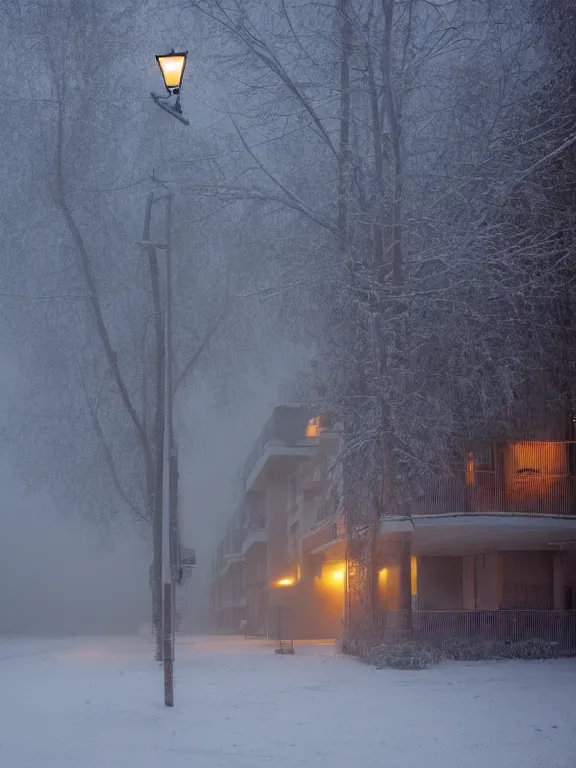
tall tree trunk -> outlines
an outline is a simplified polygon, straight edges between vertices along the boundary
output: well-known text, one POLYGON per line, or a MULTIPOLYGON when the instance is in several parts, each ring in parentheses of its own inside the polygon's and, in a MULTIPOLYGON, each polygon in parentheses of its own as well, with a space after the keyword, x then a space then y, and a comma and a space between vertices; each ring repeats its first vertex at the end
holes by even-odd
POLYGON ((348 199, 350 183, 350 64, 351 27, 348 15, 349 11, 349 0, 338 0, 338 11, 339 15, 341 55, 340 60, 340 119, 339 152, 338 208, 338 229, 342 242, 342 247, 346 247, 348 235, 348 199))
POLYGON ((394 157, 394 193, 392 213, 391 240, 393 282, 395 286, 403 286, 404 280, 402 231, 403 175, 403 159, 399 107, 393 85, 392 72, 392 37, 395 0, 382 0, 384 19, 383 73, 386 105, 390 130, 391 143, 394 157))

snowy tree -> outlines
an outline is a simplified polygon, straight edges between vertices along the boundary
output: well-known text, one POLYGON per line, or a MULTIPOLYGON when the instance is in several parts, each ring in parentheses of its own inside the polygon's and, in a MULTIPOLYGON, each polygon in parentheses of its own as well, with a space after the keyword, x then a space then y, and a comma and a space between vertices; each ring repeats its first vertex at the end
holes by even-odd
MULTIPOLYGON (((526 227, 542 181, 532 168, 569 139, 570 118, 553 128, 536 116, 535 98, 546 91, 546 75, 533 7, 517 1, 433 3, 422 0, 340 1, 330 4, 201 0, 191 6, 212 24, 223 70, 233 74, 237 97, 228 108, 246 165, 214 193, 284 206, 297 256, 285 263, 284 281, 299 288, 290 298, 296 311, 314 306, 309 316, 321 332, 316 334, 326 397, 320 405, 343 416, 347 432, 341 460, 346 464, 349 560, 357 564, 361 613, 374 604, 377 568, 376 535, 381 515, 401 513, 441 475, 450 473, 466 439, 519 435, 537 427, 528 398, 534 371, 549 373, 552 357, 545 362, 541 352, 554 346, 560 331, 553 307, 562 292, 562 259, 541 260, 546 246, 559 235, 557 215, 548 216, 549 228, 532 217, 533 227, 526 227)), ((547 375, 539 377, 539 406, 546 421, 559 403, 547 375)), ((404 601, 409 606, 408 569, 404 560, 404 601)))
MULTIPOLYGON (((18 353, 27 388, 11 413, 10 445, 31 485, 50 488, 56 499, 102 525, 120 514, 131 517, 144 536, 161 531, 163 316, 160 266, 155 248, 141 248, 140 240, 164 241, 166 196, 178 191, 173 203, 174 297, 174 379, 177 404, 195 379, 219 391, 228 381, 227 369, 240 370, 247 351, 266 327, 257 303, 246 294, 253 286, 250 276, 254 264, 247 237, 238 234, 239 204, 213 206, 209 200, 165 184, 175 167, 194 164, 198 183, 219 172, 211 158, 216 152, 201 132, 187 132, 150 103, 145 73, 153 67, 156 37, 175 34, 174 23, 162 16, 159 30, 146 30, 152 9, 140 3, 79 3, 72 0, 64 3, 22 2, 9 8, 6 45, 7 81, 19 97, 9 102, 10 118, 2 124, 6 142, 14 145, 16 157, 6 162, 5 248, 10 257, 3 265, 2 313, 18 353), (22 59, 27 58, 27 77, 23 78, 22 59)), ((154 536, 154 618, 159 629, 160 561, 159 534, 154 536)))

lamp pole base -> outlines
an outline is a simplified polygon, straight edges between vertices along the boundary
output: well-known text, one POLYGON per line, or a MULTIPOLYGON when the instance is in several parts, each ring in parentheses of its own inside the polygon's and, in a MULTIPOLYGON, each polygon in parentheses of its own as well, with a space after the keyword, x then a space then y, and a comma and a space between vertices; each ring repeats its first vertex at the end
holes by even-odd
POLYGON ((173 592, 173 585, 166 582, 163 586, 163 655, 164 677, 165 705, 168 707, 174 707, 174 646, 173 641, 174 637, 173 592))

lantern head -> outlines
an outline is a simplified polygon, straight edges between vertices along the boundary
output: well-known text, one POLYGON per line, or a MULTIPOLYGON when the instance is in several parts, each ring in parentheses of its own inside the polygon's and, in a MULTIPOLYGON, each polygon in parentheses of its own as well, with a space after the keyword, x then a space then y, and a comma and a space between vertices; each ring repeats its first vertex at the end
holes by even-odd
POLYGON ((170 95, 179 95, 187 59, 187 51, 183 52, 175 52, 173 49, 169 54, 157 55, 156 60, 161 71, 166 89, 170 95))

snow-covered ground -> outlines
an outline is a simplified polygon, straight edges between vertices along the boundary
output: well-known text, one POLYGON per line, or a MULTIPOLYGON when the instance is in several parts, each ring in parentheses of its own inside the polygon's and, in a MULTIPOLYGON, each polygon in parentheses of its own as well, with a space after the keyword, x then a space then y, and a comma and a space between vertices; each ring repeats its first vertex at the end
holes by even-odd
POLYGON ((576 661, 452 664, 419 672, 377 671, 351 659, 336 657, 328 645, 300 646, 294 657, 274 655, 271 647, 257 641, 219 638, 179 638, 175 709, 164 708, 161 669, 151 661, 147 637, 116 639, 0 640, 0 766, 11 768, 301 768, 461 768, 571 768, 576 765, 576 661))

